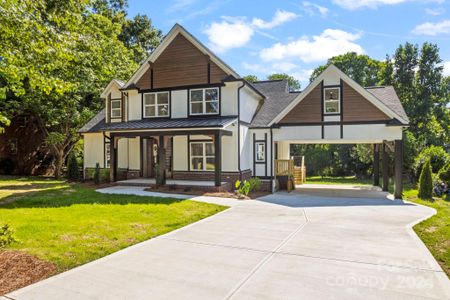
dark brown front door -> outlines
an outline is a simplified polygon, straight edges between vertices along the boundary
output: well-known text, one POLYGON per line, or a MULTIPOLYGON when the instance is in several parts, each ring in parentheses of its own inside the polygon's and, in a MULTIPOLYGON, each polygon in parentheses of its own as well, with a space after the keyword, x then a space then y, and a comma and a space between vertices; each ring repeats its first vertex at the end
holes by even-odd
POLYGON ((144 167, 144 177, 153 178, 155 177, 155 166, 157 157, 157 153, 158 145, 156 140, 152 138, 146 140, 145 150, 144 167))

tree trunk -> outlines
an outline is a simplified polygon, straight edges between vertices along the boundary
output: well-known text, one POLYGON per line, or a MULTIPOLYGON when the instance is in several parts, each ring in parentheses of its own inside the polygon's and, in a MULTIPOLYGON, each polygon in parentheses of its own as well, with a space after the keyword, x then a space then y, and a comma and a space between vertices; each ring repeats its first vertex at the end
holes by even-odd
POLYGON ((63 150, 59 150, 55 152, 55 168, 54 173, 55 179, 60 179, 62 174, 62 170, 64 163, 64 152, 63 150))

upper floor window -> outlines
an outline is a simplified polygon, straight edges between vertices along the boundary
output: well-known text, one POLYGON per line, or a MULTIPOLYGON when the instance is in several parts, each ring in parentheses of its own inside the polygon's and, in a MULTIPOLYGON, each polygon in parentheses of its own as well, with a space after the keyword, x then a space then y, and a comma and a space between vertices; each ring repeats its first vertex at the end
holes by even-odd
POLYGON ((207 88, 203 89, 196 89, 190 90, 190 115, 216 114, 220 113, 219 112, 219 88, 207 88))
POLYGON ((340 88, 325 88, 324 91, 324 113, 327 114, 339 114, 340 112, 340 88))
POLYGON ((121 99, 114 99, 110 101, 111 105, 111 118, 119 118, 121 117, 122 109, 122 103, 121 99))
POLYGON ((159 92, 157 93, 150 93, 144 95, 144 117, 165 117, 169 116, 169 92, 159 92))

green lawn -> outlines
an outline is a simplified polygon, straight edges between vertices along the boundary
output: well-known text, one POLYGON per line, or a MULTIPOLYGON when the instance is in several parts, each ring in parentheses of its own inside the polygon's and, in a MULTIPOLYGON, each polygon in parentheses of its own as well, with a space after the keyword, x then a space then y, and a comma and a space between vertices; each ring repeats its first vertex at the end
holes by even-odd
POLYGON ((100 194, 90 187, 58 181, 35 178, 0 177, 0 203, 11 202, 0 206, 0 224, 7 223, 13 228, 18 242, 13 244, 8 248, 23 250, 44 260, 54 263, 60 272, 96 259, 134 244, 168 232, 224 210, 226 207, 186 200, 180 200, 167 198, 100 194))
POLYGON ((359 185, 371 185, 373 180, 369 179, 358 179, 354 176, 336 177, 328 177, 314 176, 310 176, 306 178, 306 183, 319 184, 325 184, 329 185, 338 184, 359 185))
POLYGON ((415 231, 425 244, 450 278, 450 203, 449 199, 435 198, 434 201, 430 201, 418 199, 417 195, 418 193, 417 189, 407 187, 404 192, 404 197, 405 199, 413 202, 431 207, 437 210, 437 214, 430 218, 414 226, 415 231))

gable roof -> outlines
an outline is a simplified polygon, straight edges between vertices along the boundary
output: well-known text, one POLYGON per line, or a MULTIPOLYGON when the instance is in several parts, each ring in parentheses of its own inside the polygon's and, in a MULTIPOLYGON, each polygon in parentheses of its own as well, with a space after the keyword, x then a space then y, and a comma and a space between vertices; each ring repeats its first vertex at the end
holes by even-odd
POLYGON ((112 79, 109 83, 104 89, 101 94, 102 99, 103 98, 106 98, 110 89, 115 85, 118 89, 121 89, 125 84, 124 82, 118 79, 112 79))
POLYGON ((393 86, 374 86, 372 87, 365 87, 365 91, 366 90, 373 95, 382 102, 388 107, 402 117, 405 121, 409 122, 409 119, 393 86))
POLYGON ((265 97, 263 104, 258 111, 253 119, 251 123, 251 127, 265 127, 291 102, 296 98, 299 92, 289 92, 288 80, 284 79, 285 80, 273 80, 254 82, 249 84, 261 92, 265 97))
MULTIPOLYGON (((361 86, 335 66, 330 64, 313 82, 309 84, 305 90, 301 93, 292 101, 277 115, 269 122, 268 127, 278 122, 285 116, 299 103, 323 80, 325 76, 331 73, 335 73, 340 78, 354 89, 376 107, 390 117, 399 121, 404 125, 408 125, 409 121, 406 114, 401 115, 400 109, 398 109, 398 105, 402 106, 399 100, 397 103, 398 97, 394 97, 390 91, 383 96, 384 101, 378 98, 375 94, 370 92, 361 86), (395 105, 391 105, 395 102, 395 105)), ((384 93, 377 93, 378 97, 384 93)))
POLYGON ((98 132, 101 127, 105 122, 106 110, 104 107, 101 111, 85 124, 79 131, 79 133, 98 132))
POLYGON ((159 46, 154 49, 145 61, 141 65, 138 69, 127 82, 124 89, 128 89, 133 87, 136 82, 145 72, 149 67, 150 63, 155 62, 160 55, 179 33, 182 35, 204 54, 209 56, 212 62, 213 62, 229 75, 230 75, 236 78, 240 78, 239 74, 238 74, 228 65, 218 57, 209 49, 183 27, 177 23, 176 23, 162 41, 159 46))

